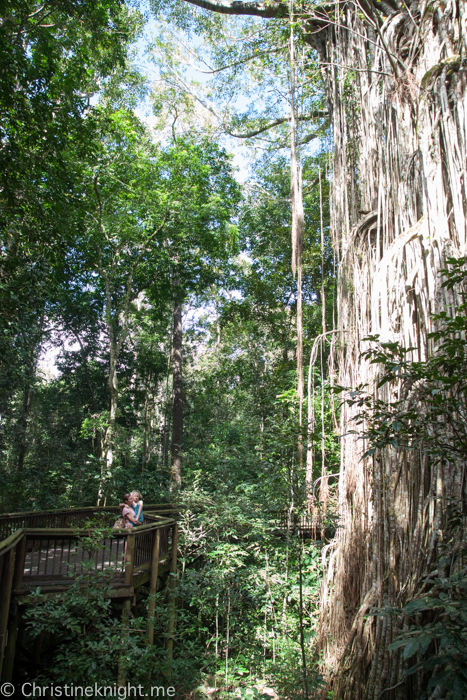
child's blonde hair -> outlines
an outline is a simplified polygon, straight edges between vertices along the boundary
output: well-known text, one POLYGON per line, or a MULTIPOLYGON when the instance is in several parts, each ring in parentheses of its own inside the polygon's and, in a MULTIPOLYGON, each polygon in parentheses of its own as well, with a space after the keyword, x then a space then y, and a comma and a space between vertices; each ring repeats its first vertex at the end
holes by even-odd
POLYGON ((136 500, 141 500, 142 498, 142 496, 140 492, 138 491, 132 491, 130 495, 138 499, 136 500))

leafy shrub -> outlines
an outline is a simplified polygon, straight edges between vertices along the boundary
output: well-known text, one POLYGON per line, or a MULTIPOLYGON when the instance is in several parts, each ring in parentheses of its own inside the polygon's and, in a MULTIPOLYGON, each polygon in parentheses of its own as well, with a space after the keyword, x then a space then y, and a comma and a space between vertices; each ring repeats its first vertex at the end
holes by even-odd
POLYGON ((436 570, 424 581, 429 590, 425 594, 411 600, 402 608, 402 612, 409 618, 410 622, 407 629, 389 646, 390 651, 401 648, 404 659, 412 659, 417 655, 419 661, 413 664, 407 671, 407 676, 422 670, 430 675, 426 692, 422 697, 426 698, 431 690, 437 688, 438 696, 459 699, 467 697, 467 567, 447 578, 440 576, 436 570))

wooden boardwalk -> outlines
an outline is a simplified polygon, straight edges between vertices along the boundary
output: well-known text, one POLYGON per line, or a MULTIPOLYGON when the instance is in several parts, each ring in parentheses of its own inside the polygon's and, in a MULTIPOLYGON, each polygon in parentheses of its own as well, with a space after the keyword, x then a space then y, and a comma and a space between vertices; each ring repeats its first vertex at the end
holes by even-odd
POLYGON ((54 539, 47 542, 45 547, 42 541, 32 540, 30 549, 26 553, 23 574, 23 581, 32 582, 33 577, 37 580, 45 580, 51 577, 55 579, 70 575, 74 577, 84 574, 91 562, 96 570, 105 571, 112 570, 123 575, 125 563, 124 554, 124 539, 112 539, 105 541, 106 548, 93 553, 89 552, 81 546, 68 540, 54 539))
MULTIPOLYGON (((135 601, 135 594, 142 585, 149 584, 148 641, 151 645, 154 640, 154 597, 160 576, 168 572, 176 574, 177 558, 178 528, 172 506, 145 506, 144 524, 126 530, 109 530, 121 510, 117 507, 72 509, 0 515, 0 522, 0 653, 0 671, 3 680, 9 681, 15 652, 15 635, 10 632, 17 627, 17 606, 28 604, 30 593, 40 587, 41 592, 49 596, 61 592, 74 583, 89 580, 89 576, 107 573, 111 584, 111 597, 124 600, 124 615, 128 617, 131 606, 135 601), (102 540, 95 536, 104 525, 102 540)), ((168 648, 174 644, 169 637, 168 648)))
MULTIPOLYGON (((177 560, 178 527, 173 507, 165 505, 145 506, 144 525, 121 531, 110 528, 121 512, 118 507, 68 509, 0 515, 0 671, 3 681, 10 682, 12 673, 19 616, 18 607, 29 604, 31 593, 39 588, 44 595, 53 596, 64 591, 76 582, 85 586, 94 573, 97 580, 104 578, 111 584, 109 597, 123 601, 122 624, 127 624, 131 608, 141 586, 149 584, 147 636, 150 646, 154 641, 155 595, 160 577, 168 573, 176 574, 177 560)), ((315 538, 323 536, 318 525, 311 517, 278 512, 273 514, 270 526, 282 532, 294 532, 302 536, 315 538)), ((175 613, 175 595, 170 598, 169 626, 166 631, 167 649, 172 653, 175 613)), ((175 576, 169 576, 169 587, 175 587, 175 576)))

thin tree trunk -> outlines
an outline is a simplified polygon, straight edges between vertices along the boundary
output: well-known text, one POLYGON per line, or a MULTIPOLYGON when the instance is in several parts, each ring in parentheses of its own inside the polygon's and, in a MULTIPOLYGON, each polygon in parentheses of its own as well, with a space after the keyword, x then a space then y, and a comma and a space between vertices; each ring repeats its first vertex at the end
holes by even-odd
POLYGON ((299 430, 298 453, 299 468, 301 473, 303 465, 303 433, 302 435, 303 424, 304 379, 303 364, 303 320, 302 297, 302 236, 300 235, 297 245, 297 391, 299 406, 299 430))
POLYGON ((109 337, 109 360, 108 379, 107 384, 110 398, 109 417, 102 444, 101 459, 101 472, 99 481, 97 503, 98 506, 102 505, 105 498, 105 485, 111 472, 114 458, 114 438, 119 396, 117 368, 118 356, 123 340, 123 330, 121 333, 121 338, 117 342, 117 335, 115 327, 115 322, 112 313, 112 293, 110 280, 107 274, 103 272, 105 282, 106 300, 106 307, 105 314, 107 329, 109 337))
POLYGON ((230 620, 231 604, 230 585, 229 583, 228 594, 227 619, 226 636, 225 664, 225 687, 227 691, 228 685, 228 674, 229 656, 230 634, 230 620))
MULTIPOLYGON (((165 218, 160 225, 155 227, 143 243, 138 246, 138 254, 129 268, 125 284, 125 290, 121 304, 116 303, 113 297, 115 290, 112 280, 113 266, 118 259, 119 253, 118 248, 108 270, 104 266, 102 258, 102 250, 99 250, 99 270, 105 285, 105 320, 109 337, 109 366, 108 385, 110 396, 110 405, 108 425, 104 438, 101 455, 102 465, 99 483, 97 504, 101 505, 104 498, 105 483, 110 474, 114 456, 114 442, 116 421, 118 406, 118 387, 117 364, 119 356, 129 333, 129 320, 132 301, 135 297, 133 286, 133 278, 143 257, 144 252, 151 241, 162 229, 165 223, 165 218)), ((101 231, 105 239, 108 240, 104 222, 104 204, 100 193, 99 178, 97 173, 94 178, 94 188, 97 206, 97 215, 101 231)))
POLYGON ((220 357, 221 335, 220 319, 219 308, 219 296, 216 290, 215 295, 216 321, 216 342, 215 346, 216 364, 217 375, 216 386, 217 390, 216 401, 216 425, 219 426, 220 414, 220 398, 221 394, 220 379, 220 357))
POLYGON ((23 470, 24 464, 28 448, 28 421, 32 403, 33 388, 36 375, 37 363, 42 341, 44 326, 45 312, 43 309, 37 325, 37 329, 35 333, 35 342, 28 359, 27 366, 26 383, 24 390, 20 416, 17 425, 19 435, 17 439, 18 445, 17 472, 19 475, 23 470))
POLYGON ((18 431, 18 448, 17 469, 17 473, 21 474, 23 470, 25 458, 27 453, 28 431, 28 419, 30 411, 32 392, 31 381, 28 379, 24 390, 20 416, 17 423, 18 431))
POLYGON ((291 158, 290 166, 291 178, 291 201, 292 225, 291 229, 292 241, 292 273, 297 276, 297 308, 296 313, 297 347, 296 355, 297 369, 297 394, 299 409, 299 423, 298 456, 300 471, 303 465, 303 437, 302 433, 303 419, 304 382, 303 365, 303 321, 302 298, 302 248, 304 221, 304 215, 301 168, 297 154, 296 109, 296 78, 295 55, 295 42, 293 26, 293 12, 291 4, 290 13, 290 31, 289 46, 290 70, 290 97, 291 113, 290 124, 291 158))
POLYGON ((142 472, 144 472, 148 459, 148 433, 149 411, 149 389, 150 375, 145 387, 144 417, 143 418, 143 431, 142 454, 142 461, 141 468, 142 472))
MULTIPOLYGON (((324 368, 324 345, 326 334, 326 307, 325 284, 324 259, 324 237, 323 214, 322 186, 321 177, 321 167, 319 173, 320 216, 321 250, 321 294, 322 328, 323 339, 320 348, 321 382, 321 472, 320 493, 319 500, 322 507, 322 517, 326 517, 327 504, 329 492, 328 480, 326 477, 325 434, 325 406, 324 379, 325 375, 324 368)), ((325 524, 322 524, 323 529, 325 524)))
POLYGON ((275 606, 271 588, 271 584, 269 566, 269 562, 267 549, 265 549, 266 575, 266 580, 271 606, 272 615, 273 623, 273 654, 272 659, 273 665, 274 667, 276 662, 275 645, 275 641, 278 625, 275 606))
POLYGON ((299 621, 300 643, 302 662, 302 670, 304 693, 305 700, 308 700, 309 695, 308 692, 308 679, 306 657, 306 651, 304 634, 303 615, 303 587, 302 564, 302 543, 298 541, 298 557, 299 579, 299 621))
POLYGON ((307 386, 307 454, 305 479, 307 503, 309 515, 313 506, 314 495, 313 492, 313 473, 314 447, 313 434, 315 427, 315 386, 314 371, 317 354, 318 344, 323 341, 319 336, 314 341, 310 355, 307 386))
POLYGON ((216 629, 215 646, 215 655, 216 659, 218 658, 219 654, 218 655, 219 635, 219 596, 217 593, 216 598, 216 606, 215 625, 216 629))
POLYGON ((175 295, 173 309, 173 401, 172 424, 171 470, 171 485, 181 486, 182 474, 183 427, 183 386, 182 363, 182 304, 178 296, 179 290, 179 282, 178 277, 174 276, 174 283, 175 295))
POLYGON ((103 442, 101 458, 102 462, 101 475, 99 483, 97 505, 103 505, 105 490, 105 484, 111 472, 114 458, 114 438, 119 396, 118 389, 117 362, 115 343, 111 342, 110 348, 108 387, 110 395, 110 406, 108 423, 103 442))
POLYGON ((171 410, 174 397, 170 396, 171 400, 169 398, 170 367, 172 363, 172 356, 173 348, 171 343, 170 351, 168 354, 167 364, 166 385, 165 389, 164 412, 163 432, 162 439, 162 463, 167 472, 169 469, 169 453, 171 429, 171 410))

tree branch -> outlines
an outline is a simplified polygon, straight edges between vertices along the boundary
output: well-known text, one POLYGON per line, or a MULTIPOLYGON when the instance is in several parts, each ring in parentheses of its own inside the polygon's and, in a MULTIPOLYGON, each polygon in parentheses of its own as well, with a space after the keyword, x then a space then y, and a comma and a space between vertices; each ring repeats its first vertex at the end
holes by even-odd
MULTIPOLYGON (((272 128, 288 121, 290 121, 290 114, 288 116, 274 120, 259 128, 242 134, 236 133, 226 130, 227 134, 233 137, 242 139, 251 138, 272 128)), ((324 118, 328 116, 328 110, 318 110, 310 114, 297 117, 297 120, 302 121, 307 121, 319 118, 324 118)))
POLYGON ((232 15, 245 15, 256 16, 266 18, 274 18, 286 16, 288 11, 288 5, 284 2, 278 2, 274 0, 269 4, 262 2, 234 0, 230 3, 225 0, 186 0, 190 3, 203 9, 223 14, 232 15))
POLYGON ((244 64, 250 61, 258 58, 264 56, 268 56, 273 53, 277 53, 281 51, 285 48, 287 48, 287 45, 285 45, 277 48, 259 52, 253 53, 230 64, 221 67, 216 69, 212 69, 208 71, 204 71, 193 66, 198 72, 205 74, 215 74, 244 64))
POLYGON ((316 177, 306 188, 302 190, 302 194, 304 195, 309 193, 319 182, 319 177, 316 177))

